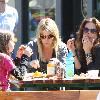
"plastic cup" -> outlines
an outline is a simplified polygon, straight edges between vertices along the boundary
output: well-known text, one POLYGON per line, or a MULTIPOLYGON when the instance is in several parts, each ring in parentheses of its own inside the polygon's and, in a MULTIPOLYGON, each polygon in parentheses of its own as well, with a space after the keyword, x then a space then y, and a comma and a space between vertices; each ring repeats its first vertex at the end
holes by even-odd
POLYGON ((92 78, 97 78, 99 73, 99 70, 89 70, 88 73, 91 79, 92 78))

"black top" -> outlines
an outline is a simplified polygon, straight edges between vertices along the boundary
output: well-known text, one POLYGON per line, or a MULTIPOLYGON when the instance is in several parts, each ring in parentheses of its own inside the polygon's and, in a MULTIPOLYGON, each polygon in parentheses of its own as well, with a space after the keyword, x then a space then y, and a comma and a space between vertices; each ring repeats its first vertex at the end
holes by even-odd
POLYGON ((81 63, 81 69, 79 70, 75 70, 79 73, 85 73, 89 70, 100 70, 100 45, 96 47, 92 53, 92 62, 87 65, 85 61, 84 63, 84 60, 81 59, 80 61, 81 63))
POLYGON ((95 49, 93 57, 93 61, 92 62, 88 64, 88 67, 87 65, 88 70, 97 70, 95 69, 100 70, 100 46, 97 46, 95 49))
POLYGON ((11 74, 17 78, 17 79, 22 80, 23 78, 23 77, 27 71, 28 67, 29 63, 28 65, 29 57, 28 56, 23 54, 21 58, 20 60, 20 58, 16 58, 14 61, 14 62, 16 66, 16 68, 11 71, 11 74))
MULTIPOLYGON (((47 61, 45 62, 40 60, 39 63, 41 67, 37 69, 36 70, 40 72, 47 73, 47 65, 49 61, 47 61)), ((56 58, 55 50, 54 52, 53 50, 52 58, 56 58)))

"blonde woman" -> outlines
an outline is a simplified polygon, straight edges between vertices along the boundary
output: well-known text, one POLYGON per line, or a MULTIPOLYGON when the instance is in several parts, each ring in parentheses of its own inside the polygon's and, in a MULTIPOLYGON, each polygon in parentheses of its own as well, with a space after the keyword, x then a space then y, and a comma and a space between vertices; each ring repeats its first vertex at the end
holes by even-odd
POLYGON ((63 67, 65 68, 66 66, 66 57, 67 51, 66 44, 65 44, 62 42, 61 41, 59 31, 57 26, 54 20, 53 20, 49 18, 45 18, 41 20, 38 25, 37 29, 37 33, 36 40, 31 41, 27 44, 32 48, 33 51, 32 60, 36 60, 36 59, 40 62, 38 63, 36 62, 34 66, 33 65, 35 72, 36 70, 44 73, 47 73, 47 65, 50 59, 52 58, 56 58, 61 62, 63 67))

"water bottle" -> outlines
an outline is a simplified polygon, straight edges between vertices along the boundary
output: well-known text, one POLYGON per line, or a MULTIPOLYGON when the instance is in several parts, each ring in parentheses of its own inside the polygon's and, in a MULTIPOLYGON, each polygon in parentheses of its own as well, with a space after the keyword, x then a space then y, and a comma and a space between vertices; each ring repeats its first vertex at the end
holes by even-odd
POLYGON ((71 79, 73 78, 74 74, 74 62, 73 53, 69 50, 68 54, 66 58, 66 65, 67 63, 66 70, 66 79, 70 80, 71 79))

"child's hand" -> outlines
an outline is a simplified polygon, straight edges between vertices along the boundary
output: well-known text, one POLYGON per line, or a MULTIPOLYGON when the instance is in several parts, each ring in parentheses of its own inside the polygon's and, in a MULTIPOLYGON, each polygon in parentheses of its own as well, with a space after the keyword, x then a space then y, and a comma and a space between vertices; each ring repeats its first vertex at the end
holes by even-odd
POLYGON ((26 48, 26 46, 25 45, 21 45, 18 50, 16 56, 16 57, 21 58, 22 54, 23 55, 26 48))
POLYGON ((25 48, 27 49, 24 50, 24 54, 28 56, 29 57, 33 54, 32 50, 29 46, 25 48))

